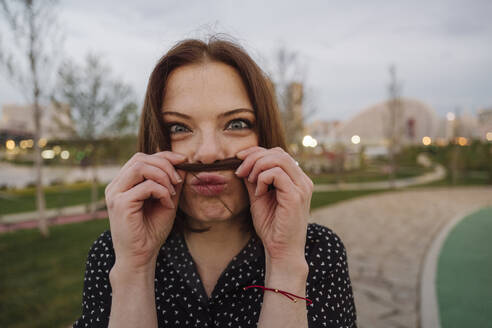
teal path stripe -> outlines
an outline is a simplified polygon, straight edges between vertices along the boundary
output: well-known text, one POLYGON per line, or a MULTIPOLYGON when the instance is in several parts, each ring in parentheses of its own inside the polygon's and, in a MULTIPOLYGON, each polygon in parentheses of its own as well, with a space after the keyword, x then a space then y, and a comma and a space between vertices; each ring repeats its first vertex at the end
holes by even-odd
POLYGON ((468 328, 477 327, 483 328, 492 326, 492 207, 483 209, 468 216, 455 226, 446 239, 444 243, 439 256, 436 282, 441 328, 464 327, 468 328))

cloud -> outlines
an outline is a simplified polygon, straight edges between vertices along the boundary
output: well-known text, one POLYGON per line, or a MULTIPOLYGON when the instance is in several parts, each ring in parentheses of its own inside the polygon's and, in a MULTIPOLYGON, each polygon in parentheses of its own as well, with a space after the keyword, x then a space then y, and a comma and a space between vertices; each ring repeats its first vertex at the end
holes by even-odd
MULTIPOLYGON (((307 69, 307 88, 311 90, 318 110, 315 117, 344 119, 387 96, 388 66, 393 63, 397 66, 399 78, 404 82, 403 95, 420 99, 443 113, 457 106, 476 108, 491 105, 492 67, 492 23, 488 15, 492 10, 492 2, 488 1, 347 1, 242 1, 153 1, 138 2, 126 0, 118 1, 71 1, 63 2, 61 16, 67 28, 66 52, 80 61, 89 50, 104 55, 117 75, 133 85, 142 100, 150 73, 158 58, 178 40, 191 37, 201 37, 216 32, 226 32, 235 36, 265 69, 271 67, 275 48, 281 43, 299 54, 307 69)), ((0 84, 0 100, 9 98, 7 89, 0 84)))

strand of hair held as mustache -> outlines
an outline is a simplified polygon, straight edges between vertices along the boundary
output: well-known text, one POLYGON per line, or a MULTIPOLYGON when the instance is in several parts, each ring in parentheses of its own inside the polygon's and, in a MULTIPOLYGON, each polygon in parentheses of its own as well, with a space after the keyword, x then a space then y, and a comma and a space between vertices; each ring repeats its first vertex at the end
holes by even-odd
MULTIPOLYGON (((183 163, 175 165, 175 168, 186 171, 193 175, 197 180, 201 181, 199 177, 194 172, 209 171, 236 170, 240 165, 243 161, 239 159, 235 158, 226 158, 228 159, 221 160, 214 163, 209 164, 195 163, 183 163)), ((217 197, 218 199, 231 214, 233 214, 232 210, 228 207, 226 203, 219 197, 217 197)), ((210 190, 210 189, 206 184, 205 186, 210 190)))

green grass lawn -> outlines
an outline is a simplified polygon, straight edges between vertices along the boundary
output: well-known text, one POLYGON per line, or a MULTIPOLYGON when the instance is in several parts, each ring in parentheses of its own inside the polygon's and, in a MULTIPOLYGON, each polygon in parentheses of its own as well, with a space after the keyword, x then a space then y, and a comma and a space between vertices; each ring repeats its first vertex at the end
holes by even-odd
POLYGON ((441 324, 441 328, 466 327, 491 327, 492 317, 492 258, 491 245, 492 225, 492 206, 481 210, 466 218, 453 228, 443 245, 438 261, 438 266, 436 284, 441 324))
POLYGON ((90 247, 99 234, 110 227, 107 220, 96 220, 87 222, 64 225, 51 227, 51 235, 48 239, 44 239, 37 230, 25 230, 0 235, 0 327, 18 328, 23 327, 66 327, 74 322, 81 312, 81 300, 86 257, 90 247))
POLYGON ((448 186, 465 186, 490 185, 490 183, 487 172, 478 172, 482 174, 473 174, 468 175, 464 174, 459 176, 456 180, 456 184, 454 185, 450 175, 447 175, 444 179, 427 184, 421 186, 433 186, 437 187, 448 186))
MULTIPOLYGON (((78 183, 76 184, 45 187, 45 195, 47 208, 58 208, 68 206, 90 203, 91 197, 91 187, 90 183, 78 183)), ((35 198, 36 193, 35 188, 26 188, 21 190, 3 191, 0 194, 0 215, 23 212, 36 211, 36 206, 35 198)), ((104 193, 105 185, 100 185, 98 188, 98 192, 99 198, 104 198, 104 193)))
POLYGON ((311 203, 311 209, 315 209, 319 207, 331 205, 342 201, 375 193, 380 193, 389 190, 351 190, 347 191, 336 191, 318 192, 314 192, 312 196, 311 203))

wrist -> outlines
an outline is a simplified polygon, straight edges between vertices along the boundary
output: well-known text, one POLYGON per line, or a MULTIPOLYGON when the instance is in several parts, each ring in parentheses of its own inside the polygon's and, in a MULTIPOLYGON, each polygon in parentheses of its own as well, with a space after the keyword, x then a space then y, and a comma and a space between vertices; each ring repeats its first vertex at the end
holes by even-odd
POLYGON ((306 283, 309 271, 309 267, 304 257, 300 258, 293 258, 286 260, 281 261, 277 260, 273 260, 267 257, 266 262, 265 283, 278 283, 285 284, 283 283, 302 285, 306 283))
POLYGON ((123 263, 116 261, 109 274, 109 279, 113 288, 116 285, 129 286, 136 285, 140 286, 145 285, 149 285, 154 283, 156 262, 154 261, 146 266, 134 267, 126 265, 123 263))

